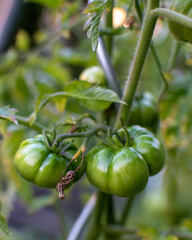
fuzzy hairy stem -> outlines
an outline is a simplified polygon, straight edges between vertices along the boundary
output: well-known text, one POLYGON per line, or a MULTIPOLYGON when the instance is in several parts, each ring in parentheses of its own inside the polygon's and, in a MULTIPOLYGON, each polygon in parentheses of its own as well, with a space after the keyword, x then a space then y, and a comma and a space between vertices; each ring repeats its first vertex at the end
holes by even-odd
POLYGON ((151 17, 151 10, 155 8, 159 7, 159 0, 149 0, 147 5, 147 9, 145 18, 142 27, 136 50, 134 57, 125 87, 122 100, 126 102, 128 104, 126 105, 121 105, 119 109, 115 125, 115 128, 119 128, 121 123, 121 117, 126 124, 127 121, 131 106, 136 90, 140 77, 142 71, 147 55, 151 42, 152 37, 155 26, 156 25, 157 17, 151 17))

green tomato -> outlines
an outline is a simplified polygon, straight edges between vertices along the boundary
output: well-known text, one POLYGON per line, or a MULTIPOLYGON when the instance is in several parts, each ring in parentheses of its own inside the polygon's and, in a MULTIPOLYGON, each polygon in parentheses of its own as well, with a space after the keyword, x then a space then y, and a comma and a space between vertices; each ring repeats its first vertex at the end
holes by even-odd
MULTIPOLYGON (((54 188, 60 180, 61 175, 69 161, 66 157, 62 156, 57 153, 51 151, 45 143, 43 135, 37 135, 36 137, 23 141, 20 146, 16 154, 14 159, 14 163, 15 167, 18 172, 24 179, 33 183, 40 187, 47 188, 54 188)), ((72 146, 64 152, 72 159, 77 151, 76 146, 72 146)), ((79 165, 82 159, 78 158, 77 161, 74 161, 68 166, 67 171, 72 170, 74 171, 79 165)), ((85 165, 83 164, 81 168, 77 171, 75 177, 74 182, 80 179, 84 171, 85 165)))
MULTIPOLYGON (((117 147, 110 147, 103 145, 97 146, 90 150, 86 158, 86 173, 89 180, 92 184, 102 191, 108 194, 113 194, 122 197, 126 197, 135 195, 141 192, 145 187, 148 181, 149 176, 158 173, 163 167, 165 159, 165 151, 163 145, 155 137, 151 132, 146 129, 139 126, 134 126, 127 128, 130 137, 128 146, 120 145, 115 143, 119 143, 118 138, 114 135, 112 140, 117 147)), ((122 134, 125 130, 121 128, 118 132, 120 137, 126 136, 122 134)))
MULTIPOLYGON (((181 41, 186 41, 192 43, 192 29, 184 26, 176 22, 169 20, 168 21, 168 26, 170 31, 174 36, 177 39, 181 41)), ((172 10, 192 18, 192 1, 190 0, 175 0, 171 6, 171 10, 172 10)))
POLYGON ((144 127, 152 127, 152 126, 157 124, 158 122, 158 115, 157 110, 155 97, 150 93, 148 92, 144 92, 140 97, 135 99, 132 106, 129 122, 129 125, 137 124, 144 127))
POLYGON ((101 67, 97 66, 93 66, 93 67, 86 68, 80 75, 79 79, 83 81, 86 81, 93 84, 104 85, 106 85, 106 82, 105 75, 101 67))

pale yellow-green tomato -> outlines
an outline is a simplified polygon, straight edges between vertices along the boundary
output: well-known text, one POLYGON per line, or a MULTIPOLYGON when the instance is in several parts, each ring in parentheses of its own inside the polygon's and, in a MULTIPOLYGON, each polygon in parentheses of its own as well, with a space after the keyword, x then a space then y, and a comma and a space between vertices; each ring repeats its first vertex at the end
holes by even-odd
POLYGON ((105 75, 101 67, 97 66, 93 66, 93 67, 86 68, 80 75, 79 79, 83 81, 86 81, 93 84, 97 84, 103 86, 107 85, 106 84, 106 80, 105 75))

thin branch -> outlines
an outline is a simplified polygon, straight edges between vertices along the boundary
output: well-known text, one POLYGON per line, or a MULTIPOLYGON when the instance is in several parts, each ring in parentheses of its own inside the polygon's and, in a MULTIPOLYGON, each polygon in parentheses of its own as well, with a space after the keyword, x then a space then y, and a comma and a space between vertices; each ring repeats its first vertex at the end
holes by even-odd
POLYGON ((74 240, 78 239, 78 238, 81 233, 83 228, 86 224, 94 208, 96 201, 96 194, 93 194, 86 205, 85 206, 78 218, 73 226, 69 235, 67 239, 68 240, 74 240))
POLYGON ((151 17, 158 17, 160 16, 168 18, 168 19, 178 23, 182 25, 192 29, 192 19, 184 15, 174 11, 167 9, 161 8, 157 8, 153 10, 150 13, 151 17))
POLYGON ((142 22, 142 17, 143 19, 142 13, 140 8, 140 4, 139 4, 138 0, 135 0, 133 1, 137 15, 140 21, 142 22))
POLYGON ((20 117, 22 116, 15 115, 15 117, 19 124, 26 126, 35 130, 39 132, 42 132, 44 130, 49 133, 53 132, 51 130, 36 122, 31 125, 30 126, 30 122, 29 118, 25 117, 20 117))
POLYGON ((120 219, 120 224, 123 225, 124 225, 127 219, 129 214, 134 201, 134 197, 130 197, 127 201, 123 210, 122 215, 120 219))
POLYGON ((99 33, 101 37, 102 36, 104 35, 109 36, 115 36, 120 35, 127 32, 127 28, 123 26, 120 26, 120 27, 113 29, 115 28, 110 28, 100 29, 99 33))
POLYGON ((56 145, 58 141, 61 141, 68 138, 73 138, 84 137, 88 137, 93 135, 99 131, 102 130, 104 130, 100 127, 96 128, 95 128, 85 132, 75 133, 68 134, 67 132, 67 134, 63 134, 57 135, 52 144, 52 146, 56 145))
POLYGON ((163 81, 166 89, 168 88, 167 78, 166 80, 165 76, 164 73, 163 73, 160 61, 155 48, 152 43, 151 45, 151 49, 150 47, 152 55, 155 61, 155 62, 160 74, 163 81))
MULTIPOLYGON (((113 14, 114 0, 111 0, 110 11, 107 15, 106 18, 106 22, 107 28, 112 28, 113 30, 113 14)), ((112 56, 113 44, 113 39, 112 35, 108 35, 107 39, 107 43, 108 53, 110 57, 112 56)))
POLYGON ((67 236, 69 231, 69 227, 65 217, 65 214, 62 207, 61 202, 62 201, 56 201, 54 205, 54 209, 55 209, 57 216, 58 214, 59 222, 59 227, 63 238, 65 239, 67 236), (65 228, 63 227, 64 225, 65 227, 65 228))
POLYGON ((104 193, 100 191, 97 194, 97 199, 93 213, 92 217, 90 220, 89 225, 86 231, 85 235, 83 239, 86 240, 96 240, 101 233, 102 231, 102 223, 101 219, 102 219, 105 212, 106 203, 106 199, 107 195, 104 193))
POLYGON ((135 234, 137 233, 137 229, 133 228, 128 228, 121 225, 115 224, 108 224, 108 225, 103 227, 103 231, 107 233, 120 234, 126 233, 129 234, 135 234))
POLYGON ((168 62, 168 70, 172 70, 175 64, 177 56, 178 56, 179 50, 181 45, 180 42, 175 39, 173 39, 173 40, 170 56, 168 62))

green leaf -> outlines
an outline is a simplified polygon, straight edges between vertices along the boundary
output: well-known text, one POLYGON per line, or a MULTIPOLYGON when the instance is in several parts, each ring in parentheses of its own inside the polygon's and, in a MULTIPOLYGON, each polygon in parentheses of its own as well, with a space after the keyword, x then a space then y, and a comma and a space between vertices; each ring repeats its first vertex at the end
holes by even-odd
POLYGON ((90 83, 82 81, 73 81, 73 82, 67 85, 64 92, 57 92, 53 94, 50 94, 40 95, 37 99, 35 106, 35 110, 32 114, 30 123, 32 124, 35 120, 38 114, 50 100, 54 99, 55 102, 59 99, 60 104, 63 97, 63 101, 66 101, 66 98, 71 98, 78 99, 81 104, 87 108, 98 111, 99 110, 103 110, 109 107, 109 105, 113 102, 125 104, 124 102, 120 100, 118 96, 114 91, 96 86, 94 86, 90 83))
POLYGON ((10 235, 9 229, 5 218, 0 214, 0 228, 6 235, 10 235))
POLYGON ((84 27, 85 30, 87 30, 87 36, 92 42, 92 49, 94 52, 97 48, 98 44, 99 31, 99 27, 102 15, 104 11, 109 5, 111 3, 109 0, 105 0, 103 1, 94 1, 89 4, 85 9, 83 13, 88 13, 89 15, 89 19, 85 22, 84 27))
POLYGON ((83 12, 84 13, 89 13, 98 12, 102 10, 105 3, 104 1, 94 1, 92 2, 87 6, 83 12))
POLYGON ((29 122, 31 126, 35 121, 38 113, 50 100, 50 96, 52 95, 48 94, 42 94, 40 95, 39 95, 36 101, 35 106, 34 112, 31 114, 29 122))
POLYGON ((13 108, 8 107, 10 106, 5 106, 1 108, 0 109, 0 118, 8 120, 12 122, 17 125, 18 125, 18 123, 15 117, 15 112, 16 114, 17 110, 13 108))

